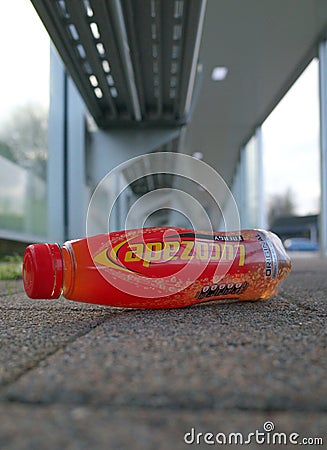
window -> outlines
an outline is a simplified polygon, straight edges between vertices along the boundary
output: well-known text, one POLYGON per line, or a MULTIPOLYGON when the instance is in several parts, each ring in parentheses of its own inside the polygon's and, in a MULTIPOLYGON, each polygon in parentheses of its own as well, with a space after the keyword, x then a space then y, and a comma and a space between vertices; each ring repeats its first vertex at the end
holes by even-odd
POLYGON ((12 0, 1 5, 2 23, 0 30, 0 54, 2 65, 0 89, 0 236, 24 238, 30 236, 40 237, 45 236, 47 231, 46 216, 46 191, 47 139, 49 88, 49 52, 50 42, 47 34, 31 3, 24 0, 12 0))

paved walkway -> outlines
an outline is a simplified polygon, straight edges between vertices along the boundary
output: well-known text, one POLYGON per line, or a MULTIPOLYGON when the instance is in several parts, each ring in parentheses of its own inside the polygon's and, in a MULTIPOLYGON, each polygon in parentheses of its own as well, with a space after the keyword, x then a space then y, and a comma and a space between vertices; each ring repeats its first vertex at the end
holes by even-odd
MULTIPOLYGON (((21 282, 0 283, 1 330, 0 371, 0 448, 8 450, 33 449, 141 450, 156 449, 214 448, 226 438, 235 439, 229 433, 238 432, 251 441, 247 448, 270 448, 268 439, 292 439, 301 442, 303 438, 323 438, 325 449, 327 445, 326 311, 327 307, 327 263, 315 258, 294 259, 294 269, 281 288, 278 296, 267 301, 249 303, 209 304, 180 310, 150 311, 114 309, 69 302, 61 299, 57 301, 31 301, 23 294, 21 282), (273 432, 263 433, 264 423, 266 429, 275 427, 273 432), (257 431, 263 434, 247 436, 257 431)), ((288 445, 273 448, 298 448, 288 441, 288 445)), ((318 445, 309 448, 324 448, 318 445)))

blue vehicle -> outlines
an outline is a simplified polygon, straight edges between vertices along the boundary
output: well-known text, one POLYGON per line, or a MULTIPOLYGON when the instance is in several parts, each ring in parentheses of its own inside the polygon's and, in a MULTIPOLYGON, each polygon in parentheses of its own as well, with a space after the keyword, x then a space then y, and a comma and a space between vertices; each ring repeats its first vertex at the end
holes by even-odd
POLYGON ((319 247, 318 243, 307 238, 297 237, 299 238, 290 238, 285 240, 284 242, 284 246, 287 251, 318 251, 319 247))

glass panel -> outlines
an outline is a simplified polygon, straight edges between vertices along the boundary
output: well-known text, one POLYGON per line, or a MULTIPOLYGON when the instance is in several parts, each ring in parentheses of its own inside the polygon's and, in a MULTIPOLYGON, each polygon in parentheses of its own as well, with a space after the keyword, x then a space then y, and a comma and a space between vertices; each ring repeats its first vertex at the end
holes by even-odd
POLYGON ((46 219, 46 184, 48 109, 49 97, 49 38, 31 3, 24 0, 12 0, 2 4, 1 11, 3 19, 0 30, 0 55, 2 63, 2 69, 0 77, 0 228, 0 237, 5 232, 6 236, 19 233, 23 237, 29 235, 41 237, 46 235, 47 231, 46 219))
POLYGON ((258 189, 260 189, 258 175, 259 175, 258 168, 258 156, 257 139, 254 135, 247 144, 244 149, 245 155, 244 161, 245 167, 245 193, 246 197, 245 202, 246 214, 245 212, 246 221, 247 222, 243 225, 249 228, 254 228, 258 227, 259 207, 259 194, 258 189))
POLYGON ((263 134, 266 200, 268 204, 268 215, 269 225, 273 226, 279 218, 287 216, 313 216, 319 213, 320 186, 319 181, 319 107, 318 80, 318 61, 314 59, 264 123, 262 128, 263 134))
POLYGON ((0 229, 3 229, 15 232, 21 232, 28 235, 32 235, 41 236, 46 234, 46 185, 45 180, 36 175, 30 170, 24 168, 4 157, 0 156, 0 181, 1 185, 0 206, 0 229))

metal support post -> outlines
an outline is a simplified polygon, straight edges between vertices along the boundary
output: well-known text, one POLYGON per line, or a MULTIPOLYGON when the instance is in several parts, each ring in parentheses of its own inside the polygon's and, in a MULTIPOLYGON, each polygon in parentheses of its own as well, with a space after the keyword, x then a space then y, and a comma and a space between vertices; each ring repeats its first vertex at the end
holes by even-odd
POLYGON ((85 236, 86 211, 87 207, 87 197, 85 175, 85 110, 83 101, 75 85, 69 76, 67 88, 67 160, 66 175, 67 191, 66 195, 67 213, 67 239, 73 239, 85 236))
POLYGON ((320 44, 319 53, 319 60, 320 102, 320 155, 321 177, 321 199, 320 218, 319 237, 321 254, 323 257, 327 257, 327 41, 325 41, 320 44))
POLYGON ((65 173, 66 131, 66 118, 67 88, 67 78, 65 70, 60 58, 55 50, 52 46, 50 58, 51 62, 50 91, 49 130, 47 180, 47 200, 48 240, 56 242, 63 242, 66 236, 65 229, 65 173))
POLYGON ((263 152, 262 130, 261 127, 257 127, 255 135, 256 137, 257 153, 257 206, 256 204, 257 210, 257 226, 260 228, 265 229, 267 225, 266 213, 265 202, 264 175, 263 152))
POLYGON ((239 175, 240 177, 240 193, 239 210, 240 214, 241 226, 245 228, 247 227, 248 217, 248 212, 247 189, 247 160, 246 149, 244 146, 241 150, 239 175))
POLYGON ((55 49, 51 48, 51 70, 50 93, 51 97, 49 119, 48 182, 48 240, 61 243, 68 239, 85 236, 86 198, 85 169, 85 138, 84 107, 80 96, 73 82, 67 74, 64 66, 55 49))

